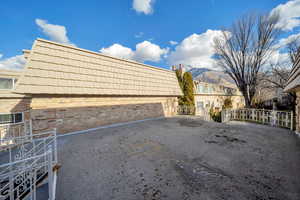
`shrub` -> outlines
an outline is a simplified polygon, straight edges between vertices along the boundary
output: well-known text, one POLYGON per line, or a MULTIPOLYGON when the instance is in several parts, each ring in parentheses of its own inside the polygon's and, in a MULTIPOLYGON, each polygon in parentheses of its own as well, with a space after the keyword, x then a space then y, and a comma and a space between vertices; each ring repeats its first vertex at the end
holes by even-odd
POLYGON ((224 109, 230 109, 234 106, 232 106, 232 101, 230 97, 228 99, 227 97, 224 101, 224 103, 222 107, 224 109))
POLYGON ((212 119, 216 122, 221 122, 221 112, 219 111, 217 111, 212 108, 211 108, 209 113, 212 119))

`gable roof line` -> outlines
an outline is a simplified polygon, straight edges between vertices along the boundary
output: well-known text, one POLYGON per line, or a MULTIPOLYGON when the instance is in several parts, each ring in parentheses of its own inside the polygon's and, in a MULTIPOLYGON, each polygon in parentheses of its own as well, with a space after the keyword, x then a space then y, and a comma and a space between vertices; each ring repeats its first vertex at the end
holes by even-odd
POLYGON ((172 73, 174 72, 171 70, 158 67, 146 64, 139 62, 133 61, 135 60, 124 59, 113 56, 106 55, 102 53, 100 53, 93 51, 77 47, 71 45, 63 44, 55 42, 40 38, 38 38, 35 40, 53 44, 60 46, 69 48, 82 51, 87 53, 91 53, 97 55, 98 55, 109 58, 115 59, 121 61, 130 62, 128 63, 138 64, 155 69, 156 70, 160 70, 172 73))
POLYGON ((181 96, 182 92, 179 87, 175 72, 145 65, 138 63, 103 55, 98 53, 65 45, 59 44, 41 39, 34 41, 31 51, 26 51, 27 55, 26 64, 14 91, 15 93, 28 94, 80 94, 84 95, 88 94, 93 95, 133 95, 142 96, 146 95, 155 96, 181 96), (104 74, 98 69, 99 66, 107 67, 106 74, 104 74), (165 84, 161 84, 161 77, 165 77, 165 84), (127 78, 130 72, 134 72, 132 78, 127 78), (84 57, 89 57, 92 55, 91 61, 87 61, 84 57), (61 65, 60 70, 52 70, 61 65), (89 78, 96 73, 96 78, 89 78), (73 72, 78 69, 78 73, 73 72), (88 66, 83 65, 87 62, 88 66), (65 51, 63 54, 59 51, 65 51), (101 83, 101 87, 97 86, 101 83), (137 67, 139 70, 135 70, 137 67))
POLYGON ((300 83, 300 52, 298 52, 297 57, 295 63, 294 63, 289 75, 286 85, 284 89, 285 92, 289 92, 293 90, 298 87, 299 87, 300 83))

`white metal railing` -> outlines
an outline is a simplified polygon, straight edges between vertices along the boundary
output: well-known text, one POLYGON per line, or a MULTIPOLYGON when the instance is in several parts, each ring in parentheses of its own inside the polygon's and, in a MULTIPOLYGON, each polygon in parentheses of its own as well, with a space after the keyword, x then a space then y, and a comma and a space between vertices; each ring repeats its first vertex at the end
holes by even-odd
MULTIPOLYGON (((37 200, 36 194, 37 186, 43 182, 48 182, 48 192, 50 200, 55 200, 55 176, 53 170, 54 166, 57 165, 57 153, 56 130, 46 132, 38 134, 16 133, 12 130, 20 130, 18 129, 10 129, 11 132, 0 138, 0 144, 5 144, 0 155, 0 160, 2 164, 0 166, 0 200, 6 200, 23 199, 29 197, 33 200, 37 200)), ((32 133, 31 128, 28 132, 32 133)), ((22 129, 26 131, 26 128, 22 129)))
POLYGON ((194 115, 195 113, 195 107, 193 106, 183 105, 179 105, 177 108, 177 114, 180 115, 194 115))
POLYGON ((250 121, 259 123, 269 125, 280 127, 289 128, 293 131, 293 112, 287 111, 268 110, 262 109, 249 109, 243 108, 245 109, 230 109, 222 110, 222 122, 227 122, 233 120, 246 121, 250 121))
POLYGON ((195 115, 201 117, 203 120, 208 121, 212 121, 212 120, 211 116, 208 110, 203 108, 197 108, 196 111, 195 115))
POLYGON ((25 121, 17 123, 10 124, 0 124, 0 151, 3 147, 4 149, 6 145, 12 144, 14 139, 22 137, 27 137, 31 138, 32 134, 32 124, 31 120, 25 120, 25 121))
MULTIPOLYGON (((9 173, 1 174, 1 182, 0 199, 23 199, 28 196, 29 196, 31 200, 37 200, 36 194, 37 186, 43 179, 48 178, 49 191, 52 191, 53 183, 52 175, 53 171, 53 168, 51 164, 52 158, 52 150, 49 150, 43 154, 40 154, 36 156, 32 156, 28 158, 10 163, 4 166, 9 168, 9 173)), ((54 193, 49 192, 49 199, 54 199, 50 195, 54 193)))

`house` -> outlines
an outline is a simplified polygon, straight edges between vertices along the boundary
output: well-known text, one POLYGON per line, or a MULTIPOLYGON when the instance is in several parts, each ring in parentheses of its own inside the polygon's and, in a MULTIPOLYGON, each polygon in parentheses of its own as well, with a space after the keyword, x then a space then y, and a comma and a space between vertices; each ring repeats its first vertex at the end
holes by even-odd
POLYGON ((233 109, 244 107, 245 104, 243 95, 241 93, 236 87, 232 86, 227 86, 219 84, 208 83, 199 81, 194 81, 195 89, 194 97, 195 97, 196 114, 200 114, 204 111, 209 111, 211 108, 218 111, 221 111, 224 104, 225 99, 231 99, 233 109))
POLYGON ((300 131, 300 52, 298 52, 298 54, 292 69, 289 76, 286 86, 284 89, 285 92, 294 92, 296 93, 296 97, 295 114, 295 122, 296 132, 299 133, 300 131))
POLYGON ((65 45, 42 39, 37 39, 34 43, 31 50, 24 50, 26 61, 25 69, 20 72, 1 70, 0 77, 1 96, 0 101, 0 123, 14 123, 28 119, 32 119, 32 129, 34 133, 56 128, 58 133, 61 134, 84 130, 110 124, 154 118, 172 116, 177 113, 177 97, 182 95, 175 73, 169 70, 162 69, 128 60, 121 59, 82 49, 73 46, 65 45))
POLYGON ((279 110, 289 110, 293 109, 294 96, 289 94, 289 93, 284 92, 284 88, 286 84, 286 79, 288 78, 289 74, 289 70, 287 69, 282 69, 278 67, 278 69, 274 68, 272 72, 266 73, 259 73, 258 76, 258 84, 256 88, 256 93, 254 99, 254 101, 255 105, 261 108, 279 110))
POLYGON ((11 92, 14 90, 16 83, 18 80, 22 72, 18 70, 7 70, 1 69, 0 72, 0 120, 1 124, 8 123, 17 123, 23 120, 22 114, 23 112, 24 111, 28 109, 30 101, 30 98, 23 94, 19 94, 11 92))

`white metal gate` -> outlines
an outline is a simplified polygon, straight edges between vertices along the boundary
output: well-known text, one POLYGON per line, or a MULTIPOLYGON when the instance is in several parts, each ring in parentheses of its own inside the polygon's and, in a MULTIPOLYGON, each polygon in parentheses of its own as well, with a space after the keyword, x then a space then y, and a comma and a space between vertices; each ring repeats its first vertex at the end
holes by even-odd
POLYGON ((208 110, 203 108, 204 109, 197 109, 195 115, 198 116, 203 120, 208 121, 212 121, 212 119, 208 110))
POLYGON ((179 105, 177 108, 177 114, 180 115, 194 115, 195 113, 195 108, 194 106, 184 105, 179 105))
POLYGON ((293 112, 285 111, 270 110, 260 109, 248 109, 244 108, 246 109, 230 109, 222 110, 222 122, 227 122, 232 120, 245 121, 255 122, 257 123, 269 125, 286 128, 293 130, 293 112))
POLYGON ((37 134, 32 134, 31 121, 25 121, 17 124, 8 124, 0 125, 0 160, 2 164, 0 166, 0 200, 30 199, 35 200, 37 199, 36 194, 37 188, 44 183, 48 183, 48 190, 49 200, 55 200, 55 190, 56 174, 53 170, 57 163, 57 153, 56 130, 46 132, 37 134))

